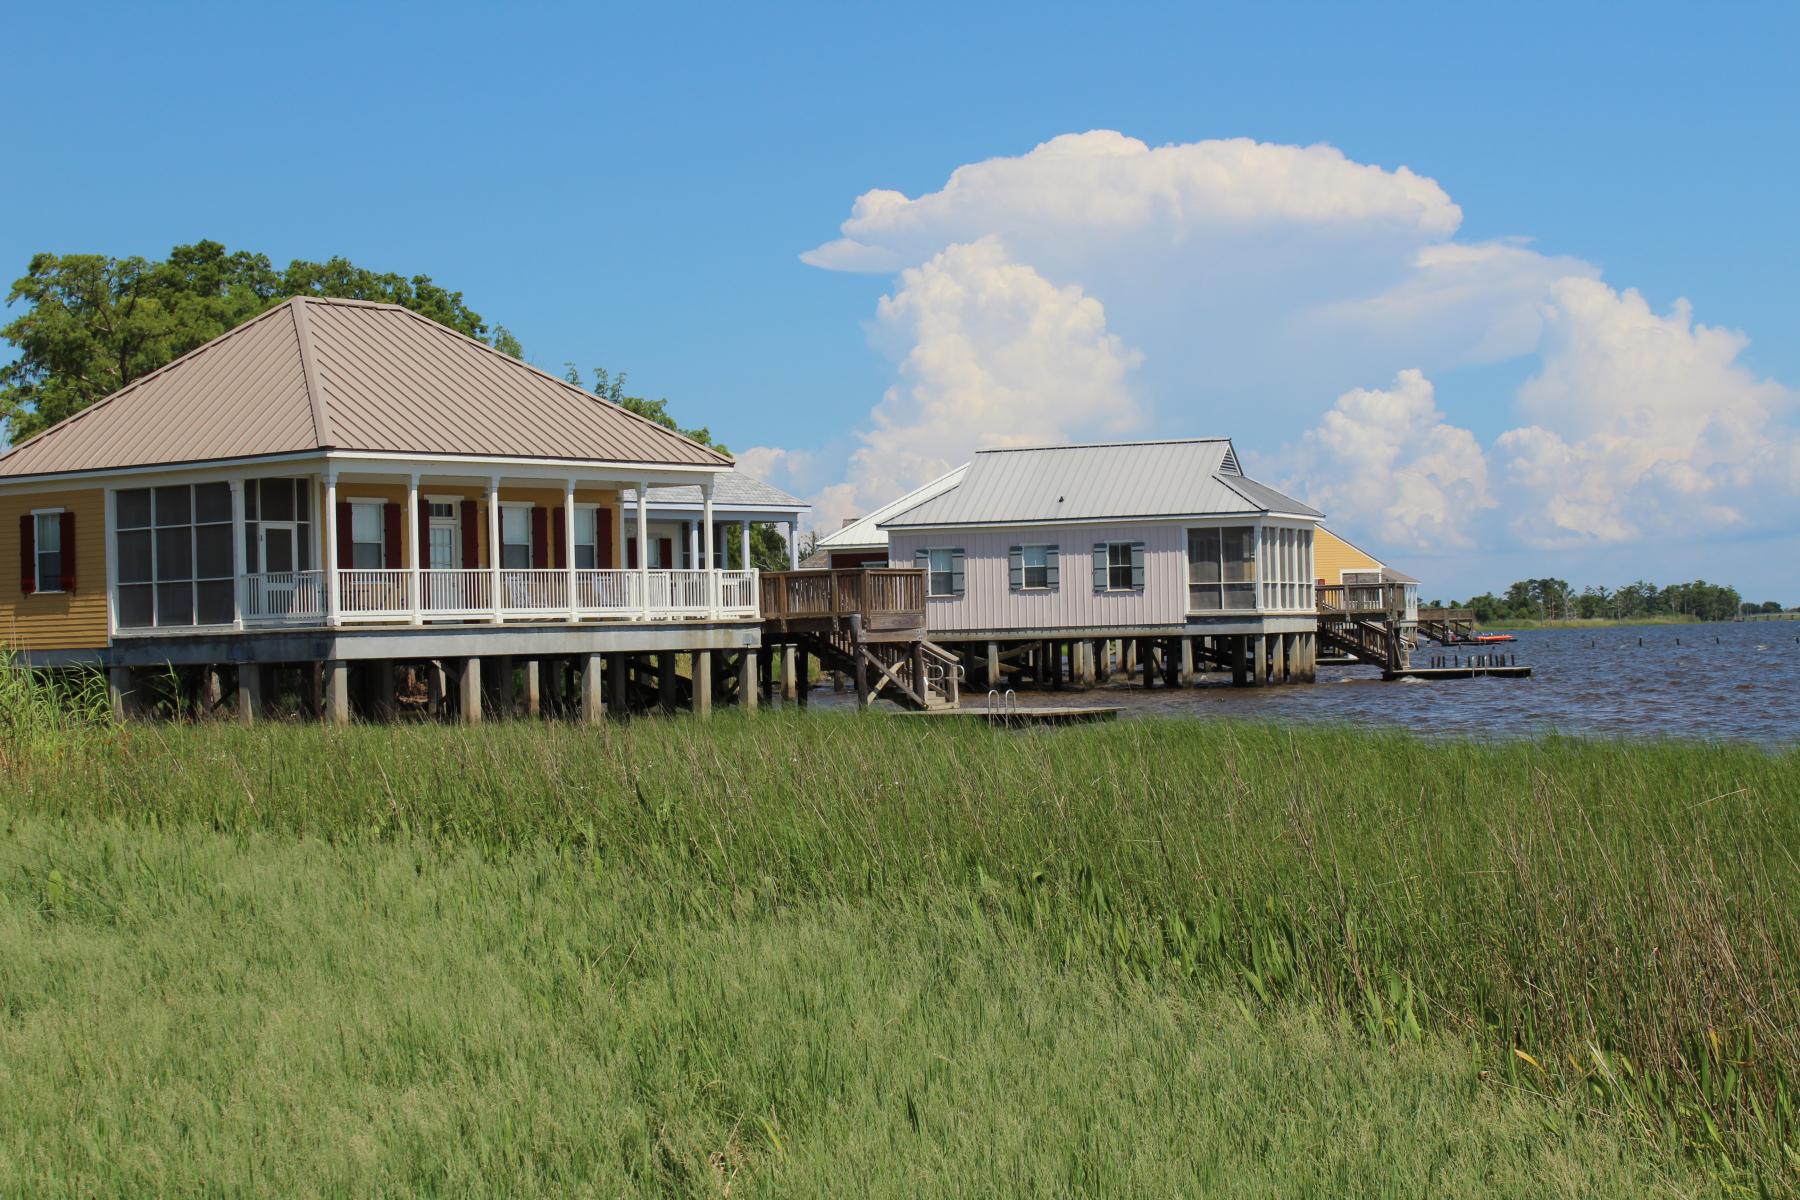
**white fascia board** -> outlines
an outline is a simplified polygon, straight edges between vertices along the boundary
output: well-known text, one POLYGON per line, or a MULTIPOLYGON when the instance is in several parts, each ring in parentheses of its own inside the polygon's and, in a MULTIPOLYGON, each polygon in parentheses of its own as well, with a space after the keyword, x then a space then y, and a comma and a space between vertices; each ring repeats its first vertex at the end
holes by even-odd
POLYGON ((111 480, 136 478, 146 476, 171 476, 185 482, 242 477, 248 474, 265 475, 281 475, 283 470, 258 470, 264 467, 286 467, 290 474, 292 466, 310 463, 323 464, 325 458, 319 451, 310 450, 286 454, 126 467, 96 468, 78 471, 0 477, 0 492, 16 494, 66 489, 70 484, 104 486, 111 480))
POLYGON ((988 529, 1035 528, 1062 526, 1085 527, 1098 525, 1152 524, 1207 522, 1227 523, 1271 517, 1316 525, 1323 519, 1309 515, 1258 510, 1247 510, 1240 512, 1224 513, 1216 512, 1179 515, 1137 516, 1112 516, 1074 519, 1066 518, 1011 522, 974 522, 927 525, 885 525, 881 527, 891 535, 930 532, 988 529))
POLYGON ((708 478, 731 470, 730 465, 704 466, 676 466, 623 461, 433 455, 400 456, 360 451, 330 451, 325 457, 341 468, 353 469, 357 474, 423 475, 484 480, 497 474, 512 478, 562 482, 571 476, 630 486, 642 480, 652 485, 704 485, 708 478))

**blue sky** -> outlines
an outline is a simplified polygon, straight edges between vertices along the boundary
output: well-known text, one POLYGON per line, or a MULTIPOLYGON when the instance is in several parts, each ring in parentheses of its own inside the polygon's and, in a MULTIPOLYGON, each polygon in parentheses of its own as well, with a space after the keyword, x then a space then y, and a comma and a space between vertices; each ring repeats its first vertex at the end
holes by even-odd
MULTIPOLYGON (((1342 394, 1378 394, 1346 419, 1375 420, 1386 401, 1425 406, 1473 441, 1489 476, 1485 494, 1440 487, 1436 500, 1481 510, 1432 524, 1383 508, 1368 488, 1329 496, 1361 538, 1403 544, 1445 594, 1501 587, 1519 574, 1557 572, 1579 583, 1707 575, 1800 604, 1800 527, 1785 455, 1800 370, 1795 289, 1798 92, 1787 57, 1800 29, 1795 6, 1511 5, 1469 18, 1441 6, 1021 7, 485 7, 438 6, 16 6, 7 19, 13 116, 0 196, 0 268, 19 273, 35 250, 155 254, 204 236, 285 259, 343 254, 372 267, 430 274, 517 334, 538 366, 605 365, 728 442, 793 489, 854 510, 897 479, 846 466, 882 421, 914 430, 906 461, 926 464, 933 424, 916 413, 962 394, 956 381, 919 376, 917 354, 950 322, 979 365, 997 315, 933 308, 944 295, 896 272, 936 262, 950 284, 997 269, 1104 306, 1105 337, 1090 328, 1125 416, 1088 419, 1066 406, 1057 437, 1131 426, 1133 436, 1230 433, 1263 473, 1347 470, 1315 433, 1342 394), (980 205, 893 270, 820 270, 799 255, 834 239, 859 194, 888 188, 914 199, 939 190, 958 166, 1028 156, 1040 142, 1105 129, 1155 148, 1243 138, 1274 147, 1330 144, 1350 163, 1427 177, 1461 212, 1454 233, 1431 238, 1474 247, 1514 238, 1605 283, 1591 320, 1567 337, 1601 336, 1624 289, 1637 289, 1654 319, 1685 298, 1695 322, 1741 332, 1719 403, 1769 410, 1734 437, 1781 450, 1763 475, 1680 492, 1709 518, 1684 522, 1665 470, 1618 508, 1655 514, 1614 535, 1584 539, 1511 518, 1532 504, 1597 504, 1513 479, 1526 452, 1508 430, 1548 424, 1559 441, 1531 461, 1638 490, 1637 469, 1594 460, 1630 424, 1560 429, 1544 413, 1585 405, 1583 357, 1530 407, 1519 388, 1563 361, 1540 349, 1474 356, 1385 334, 1313 356, 1294 344, 1231 361, 1179 352, 1182 319, 1213 328, 1232 299, 1210 291, 1203 256, 1159 276, 1155 256, 1023 255, 1030 231, 1000 219, 1000 252, 985 264, 939 257, 986 235, 980 205), (1426 392, 1400 379, 1421 367, 1426 392)), ((1424 435, 1392 449, 1421 481, 1443 483, 1440 446, 1424 435)), ((999 403, 970 437, 1004 439, 1014 417, 999 403)), ((1250 247, 1311 244, 1265 228, 1250 247)), ((1288 293, 1275 287, 1254 312, 1279 313, 1288 293)))

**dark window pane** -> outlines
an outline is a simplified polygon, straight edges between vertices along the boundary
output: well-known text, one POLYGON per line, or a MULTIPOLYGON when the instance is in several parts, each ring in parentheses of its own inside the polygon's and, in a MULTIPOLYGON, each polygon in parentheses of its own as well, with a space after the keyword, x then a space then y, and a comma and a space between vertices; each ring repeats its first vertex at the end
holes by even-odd
POLYGON ((575 551, 575 567, 580 570, 588 570, 595 569, 595 547, 590 544, 577 544, 575 551))
POLYGON ((121 583, 147 583, 152 581, 151 532, 146 529, 121 532, 117 535, 118 577, 121 583))
POLYGON ((228 577, 233 574, 231 531, 230 525, 213 525, 196 527, 196 578, 213 578, 228 577))
POLYGON ((302 524, 297 527, 296 544, 296 554, 297 570, 312 570, 312 562, 309 531, 311 526, 302 524))
POLYGON ((119 625, 126 628, 143 628, 153 625, 153 588, 146 584, 119 587, 117 598, 117 617, 119 625))
POLYGON ((62 556, 60 552, 40 552, 37 557, 37 583, 40 591, 56 591, 62 588, 62 556))
POLYGON ((204 625, 214 625, 231 624, 235 618, 233 593, 234 585, 229 580, 197 584, 198 622, 204 625))
POLYGON ((156 534, 156 576, 157 582, 192 579, 192 551, 191 542, 192 530, 189 525, 171 529, 157 529, 156 534))
POLYGON ((519 570, 529 569, 531 565, 530 556, 530 548, 524 545, 508 544, 503 544, 503 554, 502 567, 506 569, 519 570))
POLYGON ((376 570, 385 568, 385 555, 382 543, 353 543, 353 562, 349 565, 356 569, 367 569, 376 570))
POLYGON ((188 524, 191 517, 190 490, 187 485, 155 488, 155 523, 158 527, 188 524))
POLYGON ((246 520, 253 521, 258 520, 258 506, 260 491, 260 486, 257 480, 247 480, 243 484, 244 501, 246 520))
POLYGON ((294 518, 294 495, 295 481, 288 479, 262 480, 262 506, 259 512, 259 519, 269 521, 288 521, 294 518))
POLYGON ((192 583, 159 583, 156 588, 157 600, 157 615, 156 624, 160 626, 193 625, 192 603, 193 599, 192 583))
POLYGON ((245 529, 244 561, 247 573, 260 573, 261 566, 258 560, 257 550, 258 542, 258 529, 255 523, 247 523, 245 529))
POLYGON ((229 522, 232 516, 229 484, 221 483, 197 484, 194 489, 195 523, 229 522))
POLYGON ((116 496, 118 524, 119 528, 136 528, 149 526, 151 522, 151 494, 149 489, 131 489, 118 492, 116 496))

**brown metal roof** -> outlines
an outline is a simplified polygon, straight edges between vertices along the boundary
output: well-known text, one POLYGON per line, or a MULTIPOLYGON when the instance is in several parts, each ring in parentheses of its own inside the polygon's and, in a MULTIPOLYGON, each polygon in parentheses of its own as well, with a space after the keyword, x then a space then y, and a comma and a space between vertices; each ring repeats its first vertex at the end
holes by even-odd
POLYGON ((680 466, 729 466, 730 459, 644 418, 400 306, 342 299, 295 298, 222 335, 0 456, 0 478, 332 450, 404 454, 559 459, 680 466))

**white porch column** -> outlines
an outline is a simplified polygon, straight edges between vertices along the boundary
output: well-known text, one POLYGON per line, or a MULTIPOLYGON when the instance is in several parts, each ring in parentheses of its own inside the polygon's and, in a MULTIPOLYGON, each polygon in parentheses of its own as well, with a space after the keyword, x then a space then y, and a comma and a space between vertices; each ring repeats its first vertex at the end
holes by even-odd
POLYGON ((323 550, 324 580, 323 579, 327 626, 340 625, 338 585, 338 538, 336 489, 337 478, 334 471, 325 474, 325 501, 323 550))
POLYGON ((419 515, 420 498, 419 494, 420 476, 416 472, 410 476, 407 497, 406 535, 407 539, 406 561, 410 564, 408 578, 408 593, 411 625, 423 625, 422 560, 419 515))
POLYGON ((719 599, 716 574, 714 512, 714 478, 709 476, 702 486, 703 498, 702 508, 704 567, 708 572, 706 579, 709 615, 716 618, 719 599))
POLYGON ((800 565, 799 548, 797 537, 797 520, 791 518, 787 523, 787 535, 789 566, 789 570, 798 570, 800 565))
POLYGON ((576 580, 575 541, 575 480, 569 477, 565 480, 564 497, 564 538, 563 553, 565 565, 568 611, 568 619, 572 622, 578 620, 578 602, 576 580))
POLYGON ((740 522, 740 558, 739 569, 747 571, 751 568, 751 523, 747 519, 740 522))
POLYGON ((640 479, 636 485, 636 500, 635 513, 638 571, 642 612, 644 617, 648 618, 651 604, 649 570, 648 563, 650 555, 647 525, 647 500, 648 482, 640 479))
POLYGON ((496 624, 502 620, 503 600, 501 582, 501 558, 499 488, 499 477, 490 477, 486 488, 487 511, 489 575, 492 613, 496 624))
POLYGON ((700 549, 700 528, 698 522, 691 521, 685 522, 687 535, 688 549, 688 559, 691 569, 699 570, 704 569, 706 565, 701 558, 700 549))
POLYGON ((246 572, 245 545, 245 506, 242 480, 235 478, 229 481, 232 516, 232 546, 234 613, 234 627, 242 630, 245 604, 246 572))

